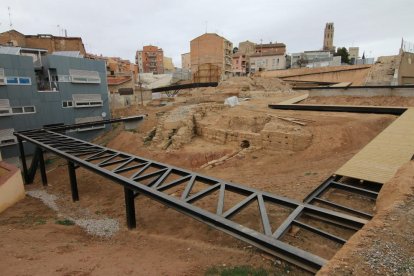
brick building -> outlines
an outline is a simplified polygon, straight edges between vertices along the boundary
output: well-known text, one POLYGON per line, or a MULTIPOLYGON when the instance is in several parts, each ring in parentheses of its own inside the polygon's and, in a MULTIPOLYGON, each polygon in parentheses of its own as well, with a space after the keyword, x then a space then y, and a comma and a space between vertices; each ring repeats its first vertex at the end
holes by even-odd
POLYGON ((214 33, 206 33, 190 41, 190 54, 192 78, 194 82, 202 82, 203 80, 218 81, 228 78, 231 74, 232 64, 232 54, 233 46, 230 41, 214 33), (213 73, 211 68, 215 68, 213 73), (210 77, 214 75, 214 78, 210 77))
POLYGON ((50 53, 61 51, 78 51, 82 55, 86 54, 85 48, 81 38, 79 37, 65 37, 55 36, 48 34, 25 35, 15 30, 11 30, 1 33, 0 34, 0 45, 16 46, 20 47, 29 48, 35 48, 46 49, 50 53))
POLYGON ((144 46, 142 50, 137 51, 136 56, 136 63, 138 64, 139 70, 140 72, 145 73, 163 74, 164 72, 164 56, 162 48, 158 48, 157 46, 149 45, 148 46, 144 46))

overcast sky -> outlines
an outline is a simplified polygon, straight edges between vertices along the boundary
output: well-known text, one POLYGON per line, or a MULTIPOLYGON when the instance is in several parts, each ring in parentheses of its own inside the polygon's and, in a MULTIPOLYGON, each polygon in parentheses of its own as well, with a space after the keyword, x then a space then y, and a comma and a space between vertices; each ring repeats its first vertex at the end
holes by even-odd
POLYGON ((360 46, 360 56, 364 51, 367 57, 397 54, 402 38, 414 42, 414 0, 288 0, 255 0, 251 1, 235 0, 153 0, 149 1, 135 0, 100 1, 94 0, 74 0, 68 1, 52 0, 2 0, 0 6, 0 32, 10 30, 9 23, 8 6, 11 10, 12 28, 25 34, 33 34, 44 33, 56 35, 62 34, 61 29, 67 29, 68 36, 81 36, 88 52, 108 56, 116 56, 133 61, 136 49, 141 49, 143 45, 152 44, 163 48, 165 56, 173 57, 175 66, 181 66, 181 54, 189 51, 189 41, 206 32, 215 32, 230 40, 236 47, 240 41, 250 40, 257 43, 280 42, 286 43, 288 53, 321 49, 323 41, 323 32, 326 22, 335 22, 334 46, 360 46))

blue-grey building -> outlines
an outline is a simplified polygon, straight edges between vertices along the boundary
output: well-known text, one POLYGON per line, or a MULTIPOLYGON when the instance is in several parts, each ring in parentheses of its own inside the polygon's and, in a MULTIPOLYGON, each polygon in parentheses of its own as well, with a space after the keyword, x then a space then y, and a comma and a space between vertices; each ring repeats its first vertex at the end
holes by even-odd
MULTIPOLYGON (((0 150, 4 159, 18 155, 17 141, 12 132, 17 131, 37 128, 52 124, 71 124, 105 119, 109 119, 110 115, 106 74, 106 66, 104 61, 85 59, 75 53, 66 53, 48 54, 45 50, 14 47, 6 47, 0 46, 0 150)), ((105 129, 105 124, 91 128, 78 129, 71 134, 80 139, 90 140, 105 129)), ((29 154, 32 149, 28 148, 29 154)))

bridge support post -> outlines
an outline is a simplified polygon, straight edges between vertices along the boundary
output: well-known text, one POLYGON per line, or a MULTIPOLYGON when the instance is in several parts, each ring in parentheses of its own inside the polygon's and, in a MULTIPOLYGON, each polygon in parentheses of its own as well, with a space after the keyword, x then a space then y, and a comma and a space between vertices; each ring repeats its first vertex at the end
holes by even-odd
POLYGON ((44 159, 43 150, 40 148, 38 148, 39 160, 39 164, 41 175, 42 182, 43 186, 47 186, 47 178, 46 174, 45 163, 44 159))
POLYGON ((68 168, 70 181, 72 198, 73 201, 79 201, 79 197, 78 192, 76 174, 74 162, 68 161, 68 168))
POLYGON ((28 172, 26 160, 25 154, 24 147, 22 139, 18 138, 17 137, 19 149, 21 162, 22 166, 23 173, 23 177, 25 182, 25 184, 29 184, 28 177, 28 172))
POLYGON ((125 202, 126 210, 126 216, 128 229, 135 229, 136 227, 135 208, 134 197, 135 199, 134 191, 126 187, 124 187, 125 202))

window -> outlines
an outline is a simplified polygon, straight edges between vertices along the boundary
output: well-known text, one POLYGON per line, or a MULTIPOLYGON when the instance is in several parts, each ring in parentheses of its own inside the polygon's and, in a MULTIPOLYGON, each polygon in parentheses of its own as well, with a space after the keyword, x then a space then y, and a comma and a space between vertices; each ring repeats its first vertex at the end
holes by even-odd
POLYGON ((31 78, 29 77, 19 77, 19 84, 22 85, 31 85, 31 78))
POLYGON ((24 106, 23 109, 24 113, 35 113, 36 111, 35 106, 24 106))
POLYGON ((71 82, 71 78, 70 75, 58 75, 57 77, 57 81, 60 82, 71 82))
POLYGON ((65 108, 69 108, 73 107, 73 101, 62 101, 62 107, 65 108))
MULTIPOLYGON (((83 123, 87 123, 92 122, 101 121, 104 119, 100 116, 96 116, 94 117, 88 117, 76 118, 75 121, 76 124, 83 123)), ((78 132, 87 131, 106 128, 104 124, 100 124, 98 125, 81 127, 77 129, 78 132)))
POLYGON ((69 72, 71 78, 71 82, 74 83, 97 83, 95 84, 101 83, 101 80, 98 72, 97 71, 93 71, 81 70, 70 69, 69 72))
POLYGON ((10 84, 13 85, 18 85, 19 81, 18 83, 18 77, 6 77, 6 83, 10 85, 10 84))
POLYGON ((0 132, 0 147, 12 145, 17 144, 17 138, 13 135, 14 131, 14 128, 11 128, 7 129, 1 129, 0 132))
POLYGON ((0 99, 0 116, 9 116, 11 113, 11 109, 10 104, 8 99, 0 99))
POLYGON ((24 114, 36 113, 36 111, 35 106, 23 106, 19 107, 11 107, 11 113, 15 115, 24 114))
POLYGON ((23 114, 24 110, 23 112, 23 107, 12 107, 12 113, 15 114, 23 114))
POLYGON ((4 70, 3 68, 0 68, 0 85, 5 85, 6 83, 5 79, 4 70))
MULTIPOLYGON (((31 85, 31 78, 29 77, 25 77, 7 76, 9 77, 5 77, 5 83, 8 85, 31 85)), ((3 79, 4 81, 4 76, 3 79)), ((1 79, 1 75, 0 77, 1 79)))
POLYGON ((101 98, 101 94, 74 94, 72 95, 74 106, 75 107, 92 107, 103 106, 103 102, 101 98))

